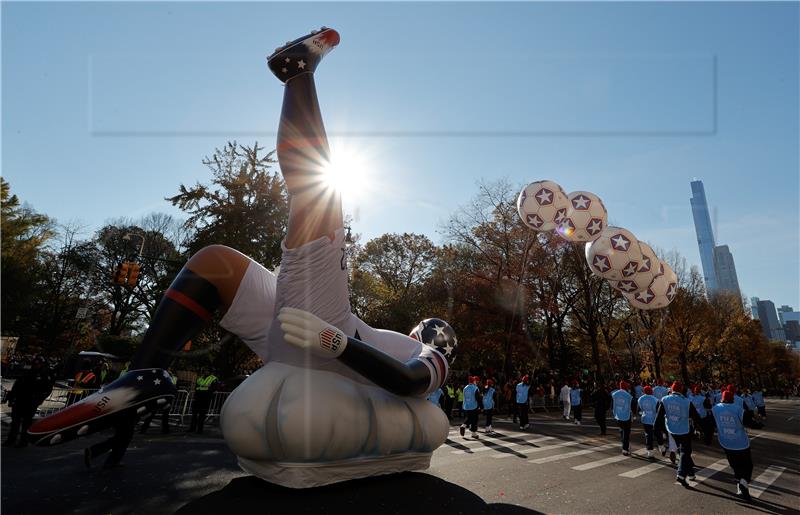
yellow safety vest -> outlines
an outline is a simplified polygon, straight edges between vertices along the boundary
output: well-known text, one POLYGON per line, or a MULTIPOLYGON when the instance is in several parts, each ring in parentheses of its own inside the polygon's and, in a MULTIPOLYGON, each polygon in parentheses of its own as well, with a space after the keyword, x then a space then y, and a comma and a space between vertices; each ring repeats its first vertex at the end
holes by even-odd
POLYGON ((212 374, 207 375, 209 376, 202 377, 197 379, 196 390, 199 391, 207 391, 213 382, 217 381, 217 377, 212 374))

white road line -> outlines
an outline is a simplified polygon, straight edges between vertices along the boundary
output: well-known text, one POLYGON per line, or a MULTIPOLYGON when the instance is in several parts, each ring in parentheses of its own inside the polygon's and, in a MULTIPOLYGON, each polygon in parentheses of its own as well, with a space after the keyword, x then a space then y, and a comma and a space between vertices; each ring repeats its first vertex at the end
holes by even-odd
POLYGON ((752 497, 759 498, 764 491, 782 474, 786 467, 769 466, 765 471, 752 481, 750 485, 750 493, 752 497))
POLYGON ((696 475, 695 483, 699 483, 704 481, 712 476, 718 472, 728 468, 728 459, 721 459, 702 469, 697 472, 696 475))
POLYGON ((641 467, 636 468, 624 473, 619 474, 619 476, 629 478, 636 478, 653 471, 668 466, 666 462, 659 462, 652 463, 641 467))
POLYGON ((505 453, 499 452, 496 454, 492 454, 492 457, 498 459, 511 457, 520 454, 528 454, 550 450, 558 448, 571 446, 584 445, 584 443, 580 441, 569 441, 557 444, 533 448, 515 450, 514 453, 505 453))
MULTIPOLYGON (((521 442, 509 442, 485 439, 484 442, 491 442, 496 445, 490 446, 484 446, 470 449, 469 451, 465 450, 456 450, 450 452, 453 454, 470 454, 478 452, 483 452, 493 450, 499 450, 498 447, 505 448, 509 448, 529 444, 533 444, 553 439, 556 437, 548 436, 531 440, 527 440, 525 443, 521 442)), ((480 443, 480 441, 473 441, 471 442, 464 442, 464 444, 469 443, 480 443)))
MULTIPOLYGON (((619 455, 617 456, 613 456, 579 465, 572 467, 573 470, 584 471, 625 460, 629 460, 631 456, 619 455)), ((646 449, 641 449, 634 452, 633 455, 642 456, 646 455, 646 449)))
POLYGON ((548 463, 583 455, 594 453, 606 449, 617 446, 617 443, 610 443, 602 446, 559 454, 532 460, 529 460, 530 463, 542 464, 543 463, 548 463))

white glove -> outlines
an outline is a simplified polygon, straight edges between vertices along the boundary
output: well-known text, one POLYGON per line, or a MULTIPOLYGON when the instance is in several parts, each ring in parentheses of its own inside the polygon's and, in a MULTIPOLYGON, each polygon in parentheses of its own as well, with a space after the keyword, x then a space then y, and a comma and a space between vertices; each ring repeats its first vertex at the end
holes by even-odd
POLYGON ((284 307, 279 312, 278 319, 281 323, 281 328, 284 332, 285 341, 298 347, 311 350, 316 356, 331 358, 335 358, 342 354, 347 344, 347 337, 343 332, 312 314, 306 311, 294 308, 284 307))

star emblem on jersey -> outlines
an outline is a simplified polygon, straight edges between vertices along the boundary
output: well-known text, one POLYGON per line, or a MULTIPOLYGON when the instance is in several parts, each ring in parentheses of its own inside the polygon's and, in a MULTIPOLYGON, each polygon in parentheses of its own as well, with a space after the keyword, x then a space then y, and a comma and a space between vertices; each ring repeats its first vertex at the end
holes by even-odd
POLYGON ((624 292, 629 293, 630 293, 636 290, 637 288, 634 282, 632 281, 619 281, 617 285, 618 289, 624 292))
POLYGON ((616 250, 621 251, 627 251, 630 244, 630 240, 625 237, 625 236, 621 234, 617 234, 615 237, 611 238, 612 247, 616 250))
POLYGON ((554 220, 555 223, 560 223, 566 216, 566 208, 562 208, 562 209, 557 210, 554 220))
POLYGON ((598 271, 602 273, 610 269, 610 264, 608 258, 604 256, 596 255, 593 261, 593 265, 598 271))
POLYGON ((635 299, 640 302, 644 304, 648 304, 652 301, 655 296, 649 288, 642 292, 635 294, 635 299))
POLYGON ((601 232, 603 227, 601 219, 596 218, 592 218, 590 222, 586 229, 587 232, 591 235, 595 235, 601 232))
POLYGON ((630 261, 622 271, 624 277, 629 277, 633 275, 637 272, 638 268, 638 263, 636 262, 630 261))
POLYGON ((539 205, 548 205, 552 204, 553 200, 553 192, 543 187, 536 195, 539 205))
POLYGON ((577 210, 588 210, 591 203, 591 200, 587 197, 583 195, 577 195, 572 201, 573 208, 577 210))
POLYGON ((544 222, 539 216, 534 214, 535 215, 527 215, 527 223, 531 226, 535 228, 538 228, 542 226, 544 222))

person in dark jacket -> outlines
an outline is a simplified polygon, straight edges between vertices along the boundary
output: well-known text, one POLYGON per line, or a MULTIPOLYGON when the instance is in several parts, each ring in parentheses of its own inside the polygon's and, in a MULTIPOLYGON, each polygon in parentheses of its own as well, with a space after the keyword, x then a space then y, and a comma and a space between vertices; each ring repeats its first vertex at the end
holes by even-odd
POLYGON ((606 435, 607 426, 606 425, 606 413, 611 403, 611 398, 609 393, 602 383, 594 382, 594 389, 591 397, 594 407, 594 417, 600 428, 600 435, 606 435))
POLYGON ((31 424, 38 407, 51 394, 54 380, 43 356, 36 356, 33 360, 31 367, 21 378, 17 379, 7 397, 7 401, 12 410, 12 419, 10 431, 2 446, 26 447, 28 443, 27 431, 31 424))

